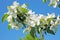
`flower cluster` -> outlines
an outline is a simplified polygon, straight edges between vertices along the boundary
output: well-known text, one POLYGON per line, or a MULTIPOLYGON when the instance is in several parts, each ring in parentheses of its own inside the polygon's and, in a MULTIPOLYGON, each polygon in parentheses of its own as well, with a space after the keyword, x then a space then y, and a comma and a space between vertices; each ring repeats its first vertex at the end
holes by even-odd
POLYGON ((60 0, 50 0, 50 4, 48 5, 52 5, 55 9, 56 8, 57 4, 59 1, 60 0))
MULTIPOLYGON (((40 30, 44 30, 48 32, 48 34, 50 30, 53 35, 54 33, 53 34, 52 29, 59 25, 60 25, 60 16, 58 15, 59 16, 55 16, 55 13, 48 14, 50 13, 47 14, 49 15, 37 14, 31 10, 27 9, 27 5, 26 4, 20 5, 18 5, 20 4, 15 1, 13 4, 14 5, 8 6, 8 10, 10 10, 3 16, 2 20, 4 20, 2 21, 7 20, 9 24, 8 25, 9 30, 10 28, 14 29, 12 28, 18 29, 22 26, 25 27, 24 31, 23 32, 27 31, 25 30, 31 31, 29 30, 34 30, 32 28, 38 29, 36 30, 40 32, 40 30)), ((50 4, 52 4, 53 2, 54 6, 55 8, 56 6, 56 2, 57 4, 58 0, 51 0, 50 4)))
POLYGON ((60 2, 59 0, 43 0, 44 4, 45 3, 48 1, 49 2, 48 6, 53 6, 53 8, 56 8, 58 5, 59 9, 60 7, 59 1, 60 2))
POLYGON ((22 21, 25 19, 22 19, 23 15, 23 12, 27 12, 26 6, 27 8, 26 4, 21 5, 23 6, 18 5, 20 4, 15 1, 13 4, 13 5, 6 7, 8 8, 8 12, 6 13, 5 14, 2 19, 3 20, 5 20, 6 19, 8 21, 9 25, 8 25, 10 29, 10 25, 13 30, 13 28, 17 29, 22 25, 21 22, 22 21), (5 17, 5 19, 3 18, 5 17), (7 15, 8 15, 8 16, 7 17, 7 15), (20 16, 21 16, 21 17, 20 18, 20 16))

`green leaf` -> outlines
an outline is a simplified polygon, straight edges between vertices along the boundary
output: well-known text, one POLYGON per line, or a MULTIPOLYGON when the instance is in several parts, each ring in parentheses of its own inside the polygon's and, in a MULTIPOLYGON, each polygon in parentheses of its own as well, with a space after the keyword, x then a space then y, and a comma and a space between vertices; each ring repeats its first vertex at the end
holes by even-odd
POLYGON ((30 34, 29 32, 28 34, 25 34, 27 35, 23 38, 19 38, 19 40, 39 40, 39 38, 37 37, 33 38, 30 34))
POLYGON ((40 19, 40 22, 43 23, 44 21, 44 19, 40 19))
POLYGON ((20 7, 19 5, 17 9, 18 9, 19 12, 20 10, 20 13, 27 13, 28 11, 28 9, 20 7))
POLYGON ((21 10, 23 13, 27 13, 29 11, 25 8, 21 8, 21 10))
POLYGON ((40 39, 36 37, 34 38, 29 34, 27 34, 25 38, 22 40, 38 40, 40 39))
POLYGON ((8 25, 8 30, 10 30, 11 29, 11 25, 9 23, 8 25))
POLYGON ((25 39, 23 40, 34 40, 34 38, 29 34, 27 34, 25 39))
POLYGON ((49 29, 49 28, 46 29, 47 33, 49 33, 55 35, 54 31, 49 29))
POLYGON ((29 4, 24 4, 27 6, 29 6, 29 4))
POLYGON ((4 16, 2 18, 2 23, 6 20, 9 15, 8 14, 4 14, 4 16))
POLYGON ((34 26, 33 28, 32 26, 30 33, 30 34, 34 39, 36 35, 36 33, 34 26))
POLYGON ((39 27, 40 26, 35 25, 36 27, 36 31, 37 29, 38 34, 40 34, 39 27))
POLYGON ((60 4, 58 4, 59 9, 60 8, 60 4))
POLYGON ((53 18, 48 18, 47 21, 47 23, 50 23, 52 19, 53 21, 53 18))
POLYGON ((43 0, 44 3, 48 2, 46 1, 48 0, 43 0))
POLYGON ((15 22, 14 16, 13 18, 12 16, 12 21, 15 22))
POLYGON ((54 2, 50 4, 47 6, 52 6, 56 4, 54 2))

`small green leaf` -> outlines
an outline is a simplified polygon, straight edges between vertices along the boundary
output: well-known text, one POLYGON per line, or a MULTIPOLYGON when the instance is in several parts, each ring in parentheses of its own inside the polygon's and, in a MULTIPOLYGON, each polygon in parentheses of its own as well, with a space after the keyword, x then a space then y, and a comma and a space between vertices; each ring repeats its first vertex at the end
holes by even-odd
POLYGON ((10 10, 10 6, 7 6, 7 9, 10 10))
POLYGON ((11 25, 9 23, 8 25, 8 30, 10 30, 11 29, 11 25))
POLYGON ((34 39, 36 36, 36 32, 34 27, 32 27, 30 33, 30 34, 34 39))
POLYGON ((34 38, 29 34, 27 34, 25 39, 23 40, 34 40, 34 38))
POLYGON ((48 18, 47 21, 47 23, 50 23, 52 19, 53 21, 53 18, 48 18))
POLYGON ((47 33, 49 33, 55 35, 54 31, 49 29, 49 28, 46 29, 47 33))
POLYGON ((37 31, 40 35, 40 31, 38 26, 37 29, 37 31))
POLYGON ((17 8, 20 13, 27 13, 28 11, 28 9, 20 7, 19 5, 18 8, 17 8))
POLYGON ((44 3, 48 2, 46 1, 48 0, 43 0, 44 3))
POLYGON ((44 19, 40 19, 40 22, 43 23, 44 21, 44 19))
POLYGON ((59 9, 60 8, 60 4, 58 4, 59 9))
POLYGON ((14 16, 13 18, 12 16, 12 21, 15 22, 14 16))
POLYGON ((24 4, 27 6, 29 6, 29 4, 24 4))
POLYGON ((2 18, 2 24, 4 22, 9 15, 8 14, 4 14, 4 16, 2 18))
POLYGON ((21 10, 23 13, 27 13, 29 11, 25 8, 21 8, 21 10))
POLYGON ((53 2, 54 3, 50 3, 48 6, 52 6, 56 4, 53 2))

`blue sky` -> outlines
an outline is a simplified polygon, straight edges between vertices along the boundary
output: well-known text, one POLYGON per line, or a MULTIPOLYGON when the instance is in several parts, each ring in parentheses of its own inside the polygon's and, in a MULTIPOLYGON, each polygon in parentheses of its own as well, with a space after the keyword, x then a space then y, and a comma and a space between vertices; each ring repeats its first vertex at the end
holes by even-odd
MULTIPOLYGON (((22 29, 17 30, 19 31, 15 30, 10 30, 9 32, 7 25, 8 27, 8 23, 7 22, 3 23, 2 24, 2 19, 1 21, 3 14, 4 16, 4 13, 8 11, 7 8, 7 6, 11 5, 14 1, 16 1, 20 3, 20 4, 24 4, 23 3, 29 4, 28 8, 34 11, 39 14, 40 13, 46 15, 48 14, 46 13, 51 13, 55 12, 56 15, 60 15, 59 12, 60 14, 60 8, 56 7, 58 8, 49 7, 48 5, 48 1, 46 4, 42 3, 42 0, 0 0, 0 40, 18 40, 19 37, 23 37, 24 35, 24 33, 22 33, 22 29)), ((45 35, 45 40, 60 40, 60 27, 58 25, 58 30, 56 34, 54 35, 49 35, 51 34, 45 35)))

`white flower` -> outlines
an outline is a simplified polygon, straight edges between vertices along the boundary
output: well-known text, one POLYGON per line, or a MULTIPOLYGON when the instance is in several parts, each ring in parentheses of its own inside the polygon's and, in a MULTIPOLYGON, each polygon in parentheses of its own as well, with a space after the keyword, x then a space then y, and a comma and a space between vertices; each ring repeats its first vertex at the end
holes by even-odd
POLYGON ((57 19, 59 26, 60 24, 60 16, 58 15, 57 19))
POLYGON ((28 14, 32 15, 30 14, 34 14, 36 13, 31 11, 33 10, 29 10, 28 13, 28 14))
POLYGON ((27 14, 29 15, 28 18, 28 19, 35 20, 36 19, 36 15, 34 11, 33 13, 32 10, 29 10, 27 14))
POLYGON ((14 10, 14 8, 15 10, 17 6, 18 8, 19 2, 18 4, 15 0, 13 3, 14 4, 9 7, 14 10))
POLYGON ((54 25, 57 26, 58 22, 57 20, 56 20, 54 25))
POLYGON ((60 25, 60 16, 58 15, 54 25, 56 25, 54 26, 60 25))
POLYGON ((52 6, 55 8, 56 8, 57 4, 56 0, 55 3, 56 4, 52 6))
POLYGON ((24 4, 20 7, 24 8, 27 8, 26 4, 24 4))
POLYGON ((47 19, 48 18, 55 18, 55 14, 54 13, 50 14, 48 13, 47 19))
POLYGON ((17 13, 8 11, 7 15, 8 14, 12 16, 12 17, 17 18, 17 13))
POLYGON ((35 27, 35 23, 36 22, 32 21, 30 22, 30 26, 35 27))
POLYGON ((51 23, 50 30, 55 26, 55 25, 53 21, 51 19, 50 25, 51 23))
POLYGON ((19 4, 18 2, 14 1, 13 4, 13 6, 17 7, 19 4))
POLYGON ((9 22, 12 22, 12 15, 9 15, 7 18, 8 23, 9 22))
POLYGON ((16 31, 19 27, 18 24, 14 23, 15 22, 11 22, 10 24, 13 30, 15 27, 16 31))
POLYGON ((28 28, 25 28, 23 31, 23 33, 27 31, 30 31, 31 30, 31 26, 28 26, 28 28))
POLYGON ((37 20, 37 25, 40 25, 40 20, 37 20))
POLYGON ((59 0, 55 0, 58 2, 59 2, 59 0))
POLYGON ((46 17, 42 14, 39 14, 38 18, 40 19, 44 19, 46 17))
POLYGON ((53 25, 55 23, 51 20, 50 24, 53 25))
POLYGON ((14 13, 17 13, 17 11, 18 10, 14 9, 14 13))
POLYGON ((57 4, 58 1, 59 3, 59 0, 50 0, 50 4, 53 5, 54 8, 56 8, 57 4))
POLYGON ((58 20, 60 20, 60 16, 58 14, 57 19, 58 20))
POLYGON ((11 7, 10 5, 11 10, 14 10, 16 7, 12 5, 11 7))
POLYGON ((40 19, 44 16, 42 14, 39 14, 38 18, 40 19))

